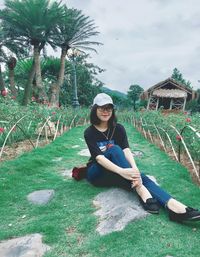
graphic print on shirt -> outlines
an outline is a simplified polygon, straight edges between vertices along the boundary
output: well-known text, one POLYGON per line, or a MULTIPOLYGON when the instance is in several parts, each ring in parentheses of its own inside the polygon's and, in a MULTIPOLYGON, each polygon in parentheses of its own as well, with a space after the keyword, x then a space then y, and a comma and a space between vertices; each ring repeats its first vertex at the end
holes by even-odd
POLYGON ((114 140, 109 140, 105 141, 97 142, 97 144, 99 148, 102 152, 104 152, 109 148, 114 145, 114 140))

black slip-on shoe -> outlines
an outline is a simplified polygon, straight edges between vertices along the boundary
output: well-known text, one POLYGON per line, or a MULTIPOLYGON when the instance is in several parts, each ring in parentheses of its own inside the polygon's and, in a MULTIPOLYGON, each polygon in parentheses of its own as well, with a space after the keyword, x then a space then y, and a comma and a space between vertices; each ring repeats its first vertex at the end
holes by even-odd
POLYGON ((144 201, 143 201, 141 197, 139 197, 139 199, 144 209, 148 212, 154 214, 159 214, 159 211, 160 207, 156 199, 152 198, 148 198, 145 203, 144 201))
POLYGON ((196 221, 200 220, 200 211, 197 209, 195 209, 191 207, 187 207, 185 213, 176 213, 169 209, 168 208, 169 215, 169 219, 172 221, 180 222, 185 221, 196 221))

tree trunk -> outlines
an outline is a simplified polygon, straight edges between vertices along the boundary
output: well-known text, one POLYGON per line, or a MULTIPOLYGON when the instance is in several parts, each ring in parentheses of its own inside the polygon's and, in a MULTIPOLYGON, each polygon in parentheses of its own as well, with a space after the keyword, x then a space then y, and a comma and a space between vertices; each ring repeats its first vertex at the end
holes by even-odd
POLYGON ((35 63, 33 59, 31 70, 30 71, 28 80, 26 84, 23 98, 22 105, 26 105, 25 106, 28 104, 30 97, 30 95, 32 87, 33 81, 35 74, 35 63))
POLYGON ((9 69, 9 77, 10 87, 11 93, 13 96, 17 96, 17 89, 15 88, 14 73, 14 69, 9 69))
POLYGON ((3 79, 1 67, 1 64, 0 67, 0 91, 5 90, 5 83, 3 79))
POLYGON ((57 96, 58 86, 58 84, 57 83, 53 83, 51 86, 50 101, 50 105, 53 107, 57 107, 59 103, 59 100, 57 96))
POLYGON ((15 87, 14 74, 15 76, 14 71, 15 68, 17 63, 17 59, 15 57, 11 56, 7 62, 7 64, 9 72, 9 79, 11 94, 12 96, 16 96, 17 94, 17 89, 15 87))
POLYGON ((42 81, 41 73, 40 58, 40 53, 39 48, 38 46, 34 46, 34 56, 35 68, 35 72, 36 86, 38 90, 38 95, 40 100, 43 100, 48 101, 48 98, 44 87, 42 81))
POLYGON ((133 103, 134 111, 136 110, 136 101, 134 99, 133 103))
POLYGON ((59 99, 60 89, 63 84, 64 79, 65 67, 65 59, 67 54, 67 50, 66 49, 62 49, 62 51, 60 61, 60 67, 59 74, 57 82, 52 85, 51 90, 51 96, 50 100, 51 106, 59 106, 59 99))

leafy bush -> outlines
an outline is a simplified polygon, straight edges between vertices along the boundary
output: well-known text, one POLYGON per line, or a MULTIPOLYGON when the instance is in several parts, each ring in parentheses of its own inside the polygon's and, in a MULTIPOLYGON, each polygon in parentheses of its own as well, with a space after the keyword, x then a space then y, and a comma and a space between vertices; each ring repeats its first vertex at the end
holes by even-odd
POLYGON ((186 109, 191 111, 192 113, 196 112, 200 112, 200 102, 197 101, 199 100, 193 100, 189 101, 186 105, 186 109))
POLYGON ((184 151, 181 143, 181 137, 184 139, 188 149, 194 160, 200 161, 200 130, 199 132, 200 124, 200 113, 189 114, 188 112, 184 112, 177 114, 171 114, 164 116, 161 112, 157 111, 146 111, 144 112, 137 112, 133 115, 137 121, 141 123, 142 118, 142 125, 146 131, 149 130, 152 135, 158 137, 158 133, 156 129, 157 128, 161 136, 164 141, 166 146, 169 146, 169 142, 167 136, 165 132, 167 132, 171 139, 172 143, 178 152, 179 146, 181 149, 181 151, 184 151), (179 134, 170 126, 174 126, 178 130, 181 135, 180 138, 179 134), (195 132, 190 128, 192 127, 197 131, 195 132))
POLYGON ((70 108, 50 108, 47 104, 39 105, 33 101, 30 105, 26 106, 22 106, 12 99, 6 98, 1 97, 0 110, 0 146, 2 146, 6 136, 12 128, 12 130, 9 137, 8 144, 11 144, 15 142, 20 141, 27 139, 33 139, 37 138, 37 130, 38 126, 42 126, 48 118, 52 122, 53 122, 60 132, 62 130, 67 130, 71 126, 83 123, 88 116, 88 110, 81 108, 77 110, 70 108), (21 118, 23 119, 15 126, 13 125, 21 118))

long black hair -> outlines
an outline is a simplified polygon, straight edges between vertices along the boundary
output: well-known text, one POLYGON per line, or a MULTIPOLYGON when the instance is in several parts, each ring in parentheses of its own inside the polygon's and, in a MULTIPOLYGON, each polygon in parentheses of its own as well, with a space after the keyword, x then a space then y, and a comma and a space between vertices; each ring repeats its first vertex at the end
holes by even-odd
MULTIPOLYGON (((96 105, 93 105, 90 113, 90 123, 93 125, 98 125, 102 122, 101 121, 97 116, 97 111, 98 105, 94 104, 96 105)), ((117 122, 117 118, 115 114, 115 110, 113 108, 112 115, 109 120, 108 123, 108 127, 113 127, 115 126, 117 122)))

